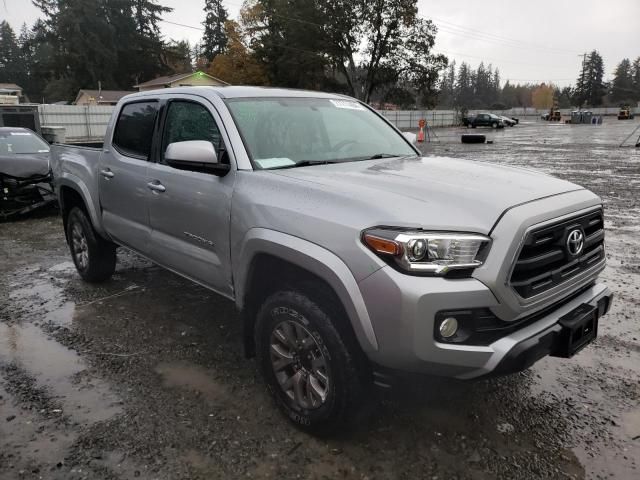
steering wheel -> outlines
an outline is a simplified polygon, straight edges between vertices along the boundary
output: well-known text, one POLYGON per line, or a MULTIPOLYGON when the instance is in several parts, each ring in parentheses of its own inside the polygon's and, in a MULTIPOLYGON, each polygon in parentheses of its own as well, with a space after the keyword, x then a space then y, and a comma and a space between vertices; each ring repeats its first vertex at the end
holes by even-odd
POLYGON ((333 147, 333 151, 338 151, 349 145, 361 143, 356 140, 352 140, 348 139, 342 141, 338 143, 333 147))

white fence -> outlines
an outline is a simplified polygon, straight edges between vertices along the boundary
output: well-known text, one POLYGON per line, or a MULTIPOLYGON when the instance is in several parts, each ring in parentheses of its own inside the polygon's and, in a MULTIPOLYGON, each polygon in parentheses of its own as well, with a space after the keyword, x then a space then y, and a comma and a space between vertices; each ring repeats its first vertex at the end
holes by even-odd
POLYGON ((457 125, 458 114, 453 110, 399 110, 380 110, 379 113, 385 117, 399 129, 417 129, 419 120, 424 118, 430 127, 445 127, 457 125))
POLYGON ((114 107, 110 106, 56 105, 39 105, 38 107, 41 126, 46 126, 65 127, 67 141, 82 140, 82 141, 103 140, 106 133, 106 129, 114 107))

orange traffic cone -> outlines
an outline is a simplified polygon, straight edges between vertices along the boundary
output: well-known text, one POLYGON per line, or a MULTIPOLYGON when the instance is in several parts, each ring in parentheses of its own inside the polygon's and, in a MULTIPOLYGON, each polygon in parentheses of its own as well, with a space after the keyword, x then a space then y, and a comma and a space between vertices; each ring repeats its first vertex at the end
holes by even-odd
POLYGON ((425 139, 424 132, 424 131, 422 127, 421 127, 418 134, 417 138, 417 142, 422 143, 424 142, 424 137, 425 139))

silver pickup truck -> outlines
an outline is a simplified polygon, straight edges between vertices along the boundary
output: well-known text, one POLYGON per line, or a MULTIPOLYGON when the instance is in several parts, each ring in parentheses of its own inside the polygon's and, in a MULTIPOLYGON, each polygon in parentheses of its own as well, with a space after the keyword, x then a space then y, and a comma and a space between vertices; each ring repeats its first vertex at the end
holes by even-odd
POLYGON ((267 386, 280 408, 300 427, 315 434, 330 431, 352 419, 374 384, 387 387, 400 371, 468 379, 523 370, 545 355, 569 358, 595 338, 599 321, 610 307, 612 294, 597 278, 605 264, 604 222, 602 200, 580 186, 533 171, 450 158, 422 157, 408 138, 368 106, 348 97, 324 93, 249 87, 195 87, 152 91, 127 96, 120 101, 109 124, 103 146, 94 149, 57 145, 52 150, 52 168, 68 243, 79 274, 88 282, 107 281, 115 270, 117 246, 125 247, 232 300, 241 314, 247 356, 256 356, 267 386))

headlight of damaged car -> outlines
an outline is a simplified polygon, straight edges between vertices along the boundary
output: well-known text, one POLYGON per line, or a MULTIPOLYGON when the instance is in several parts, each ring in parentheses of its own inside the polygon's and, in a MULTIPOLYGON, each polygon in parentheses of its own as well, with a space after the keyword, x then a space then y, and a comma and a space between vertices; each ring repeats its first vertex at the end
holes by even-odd
POLYGON ((469 233, 447 232, 434 232, 415 230, 403 230, 388 228, 374 228, 363 231, 362 236, 363 243, 386 261, 391 262, 401 269, 411 274, 436 275, 443 276, 453 270, 464 270, 469 271, 482 265, 488 253, 491 239, 483 235, 469 233))

